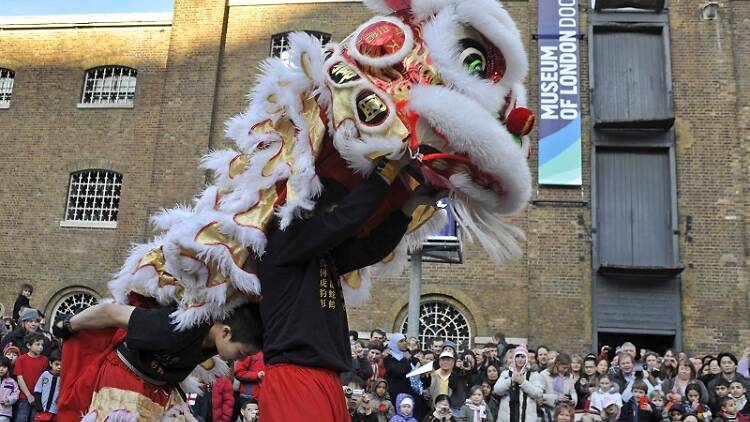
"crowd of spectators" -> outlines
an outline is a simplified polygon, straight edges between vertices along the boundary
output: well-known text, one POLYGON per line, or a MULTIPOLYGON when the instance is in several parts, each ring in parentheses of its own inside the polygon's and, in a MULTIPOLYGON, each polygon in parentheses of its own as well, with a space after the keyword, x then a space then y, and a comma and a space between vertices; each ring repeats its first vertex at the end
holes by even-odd
POLYGON ((496 334, 491 343, 468 349, 438 337, 423 348, 417 339, 393 333, 388 339, 382 330, 373 330, 368 341, 359 340, 352 332, 352 372, 341 375, 353 421, 382 422, 411 420, 433 422, 575 422, 750 422, 749 381, 748 364, 750 347, 738 357, 729 350, 703 356, 693 356, 670 349, 661 352, 638 348, 630 341, 616 347, 604 346, 596 353, 569 353, 541 345, 534 348, 506 343, 503 333, 496 334))

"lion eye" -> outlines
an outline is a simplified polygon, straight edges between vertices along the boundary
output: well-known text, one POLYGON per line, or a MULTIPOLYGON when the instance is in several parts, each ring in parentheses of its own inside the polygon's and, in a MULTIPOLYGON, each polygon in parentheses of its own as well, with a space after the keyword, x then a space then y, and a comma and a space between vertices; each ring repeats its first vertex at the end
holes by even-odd
POLYGON ((465 39, 460 42, 462 50, 459 56, 460 61, 470 74, 483 78, 486 78, 487 68, 487 61, 485 48, 475 40, 471 39, 465 39))

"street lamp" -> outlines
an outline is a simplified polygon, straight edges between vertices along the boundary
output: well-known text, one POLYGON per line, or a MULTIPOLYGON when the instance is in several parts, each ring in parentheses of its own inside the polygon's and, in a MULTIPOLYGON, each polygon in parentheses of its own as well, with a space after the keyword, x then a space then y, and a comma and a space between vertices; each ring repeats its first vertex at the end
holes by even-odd
POLYGON ((708 1, 701 6, 702 14, 702 20, 715 20, 719 19, 719 3, 716 1, 708 1))

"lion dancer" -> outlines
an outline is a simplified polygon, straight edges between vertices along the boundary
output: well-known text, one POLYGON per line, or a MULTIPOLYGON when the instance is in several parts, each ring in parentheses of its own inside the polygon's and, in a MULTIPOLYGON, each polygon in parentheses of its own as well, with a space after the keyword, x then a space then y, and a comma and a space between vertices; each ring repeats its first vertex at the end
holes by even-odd
POLYGON ((172 307, 144 307, 144 302, 138 307, 111 303, 93 306, 76 315, 57 322, 53 328, 56 335, 64 339, 62 381, 59 398, 57 420, 61 422, 146 421, 195 421, 183 399, 179 385, 202 363, 205 367, 217 355, 226 360, 238 359, 256 352, 262 347, 262 329, 257 303, 249 303, 236 308, 225 319, 205 322, 184 331, 177 331, 171 321, 172 307))
POLYGON ((350 371, 351 359, 346 310, 339 276, 378 263, 397 246, 407 229, 414 209, 420 204, 434 204, 441 194, 426 196, 413 193, 401 208, 395 211, 365 237, 358 237, 357 233, 379 208, 392 183, 403 183, 399 177, 402 167, 410 161, 408 155, 400 161, 382 161, 371 175, 347 194, 345 187, 330 179, 322 179, 325 189, 311 217, 298 220, 284 230, 273 229, 268 234, 267 253, 257 266, 263 293, 260 309, 266 330, 264 352, 267 367, 263 385, 263 397, 259 405, 265 422, 303 422, 311 419, 334 422, 349 422, 349 415, 346 400, 341 390, 340 373, 350 371))

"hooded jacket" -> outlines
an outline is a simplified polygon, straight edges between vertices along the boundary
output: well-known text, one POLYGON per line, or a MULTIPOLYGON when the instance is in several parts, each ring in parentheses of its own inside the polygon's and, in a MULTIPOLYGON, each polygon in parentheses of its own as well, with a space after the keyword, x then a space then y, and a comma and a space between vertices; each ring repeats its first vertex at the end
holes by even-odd
POLYGON ((402 393, 397 396, 396 405, 396 415, 391 418, 389 422, 418 422, 413 416, 414 400, 411 395, 402 393), (409 399, 412 403, 412 415, 407 416, 402 413, 401 409, 401 405, 403 401, 409 399))
POLYGON ((378 422, 388 422, 396 414, 394 406, 388 394, 388 382, 382 379, 377 379, 372 383, 371 394, 371 399, 370 401, 372 410, 377 413, 378 418, 378 422), (376 394, 376 388, 382 384, 386 386, 384 398, 378 397, 376 394))
POLYGON ((503 371, 495 385, 493 391, 500 399, 497 418, 497 422, 536 422, 537 418, 537 407, 536 400, 543 397, 543 381, 538 372, 532 371, 528 364, 528 354, 517 351, 513 358, 520 354, 527 356, 527 364, 520 368, 515 365, 515 360, 508 370, 503 371), (520 372, 524 374, 524 379, 523 383, 519 385, 512 382, 513 374, 520 372))

